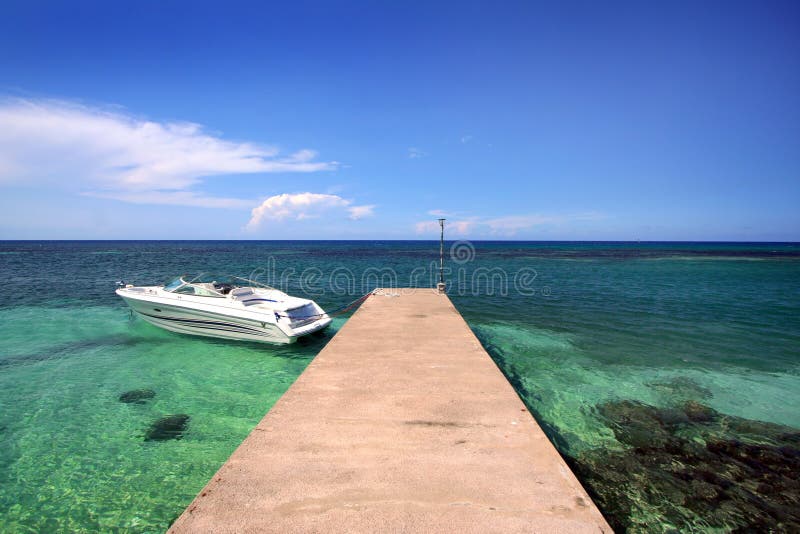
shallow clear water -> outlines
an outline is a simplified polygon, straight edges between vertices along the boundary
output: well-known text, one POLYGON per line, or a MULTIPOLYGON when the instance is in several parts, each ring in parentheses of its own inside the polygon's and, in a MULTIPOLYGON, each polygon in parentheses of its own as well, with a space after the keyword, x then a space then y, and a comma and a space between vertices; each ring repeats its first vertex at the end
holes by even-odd
MULTIPOLYGON (((782 506, 798 496, 785 472, 772 476, 769 466, 791 465, 800 412, 800 246, 789 244, 473 243, 462 263, 448 261, 451 298, 617 529, 657 531, 673 528, 706 530, 791 525, 782 506), (726 480, 710 480, 707 471, 723 472, 731 466, 732 487, 752 488, 751 494, 738 495, 726 480), (762 516, 739 505, 740 500, 758 503, 762 516), (621 485, 609 471, 631 471, 621 485), (698 405, 716 415, 695 418, 698 405), (751 474, 751 454, 764 461, 751 474), (769 460, 771 454, 786 454, 786 460, 769 460)), ((2 242, 0 254, 0 531, 93 531, 119 528, 139 532, 163 531, 344 322, 341 318, 325 333, 291 347, 226 342, 167 333, 133 318, 113 292, 115 282, 159 283, 178 273, 208 270, 256 277, 298 295, 309 295, 329 310, 345 304, 377 285, 432 285, 439 246, 424 242, 2 242), (145 441, 149 427, 160 418, 174 413, 190 416, 180 440, 145 441), (120 394, 142 388, 155 394, 139 403, 121 403, 120 394)))

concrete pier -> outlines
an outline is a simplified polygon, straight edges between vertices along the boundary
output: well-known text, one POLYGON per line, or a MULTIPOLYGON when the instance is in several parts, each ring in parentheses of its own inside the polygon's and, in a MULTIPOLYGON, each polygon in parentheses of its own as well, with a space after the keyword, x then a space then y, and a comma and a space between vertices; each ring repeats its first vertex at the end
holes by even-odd
POLYGON ((606 521, 447 297, 432 290, 395 289, 370 297, 328 344, 215 475, 169 530, 173 533, 224 532, 595 532, 612 532, 606 521))

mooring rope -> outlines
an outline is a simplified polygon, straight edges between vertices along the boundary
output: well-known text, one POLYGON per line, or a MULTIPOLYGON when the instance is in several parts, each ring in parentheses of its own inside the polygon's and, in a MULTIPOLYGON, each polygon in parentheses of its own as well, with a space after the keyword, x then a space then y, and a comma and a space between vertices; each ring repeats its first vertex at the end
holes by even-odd
POLYGON ((377 289, 369 292, 348 304, 331 312, 326 312, 319 314, 304 316, 291 316, 275 312, 276 317, 281 318, 281 317, 288 318, 294 321, 295 320, 307 319, 324 317, 325 316, 332 317, 346 313, 358 305, 362 303, 370 296, 374 294, 377 289))

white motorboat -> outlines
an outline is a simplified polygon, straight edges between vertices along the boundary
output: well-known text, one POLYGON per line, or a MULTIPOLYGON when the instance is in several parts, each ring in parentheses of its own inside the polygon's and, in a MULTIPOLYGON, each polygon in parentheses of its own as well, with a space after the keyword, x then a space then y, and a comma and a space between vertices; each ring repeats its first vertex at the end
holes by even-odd
POLYGON ((283 344, 292 343, 301 337, 323 329, 331 323, 331 318, 314 301, 290 296, 283 292, 247 279, 235 277, 220 277, 205 274, 192 277, 180 276, 163 286, 137 286, 122 284, 116 291, 137 315, 151 324, 175 332, 211 337, 283 344))

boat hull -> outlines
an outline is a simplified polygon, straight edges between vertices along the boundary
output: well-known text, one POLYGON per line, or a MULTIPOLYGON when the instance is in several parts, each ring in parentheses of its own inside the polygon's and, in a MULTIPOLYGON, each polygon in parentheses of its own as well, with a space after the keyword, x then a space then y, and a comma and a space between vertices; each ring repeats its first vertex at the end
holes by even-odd
MULTIPOLYGON (((152 302, 120 295, 137 315, 150 324, 174 332, 198 336, 277 344, 293 344, 299 336, 286 334, 278 325, 267 320, 263 321, 242 318, 164 303, 152 302)), ((303 336, 324 329, 331 321, 321 321, 317 328, 304 329, 303 336)))

